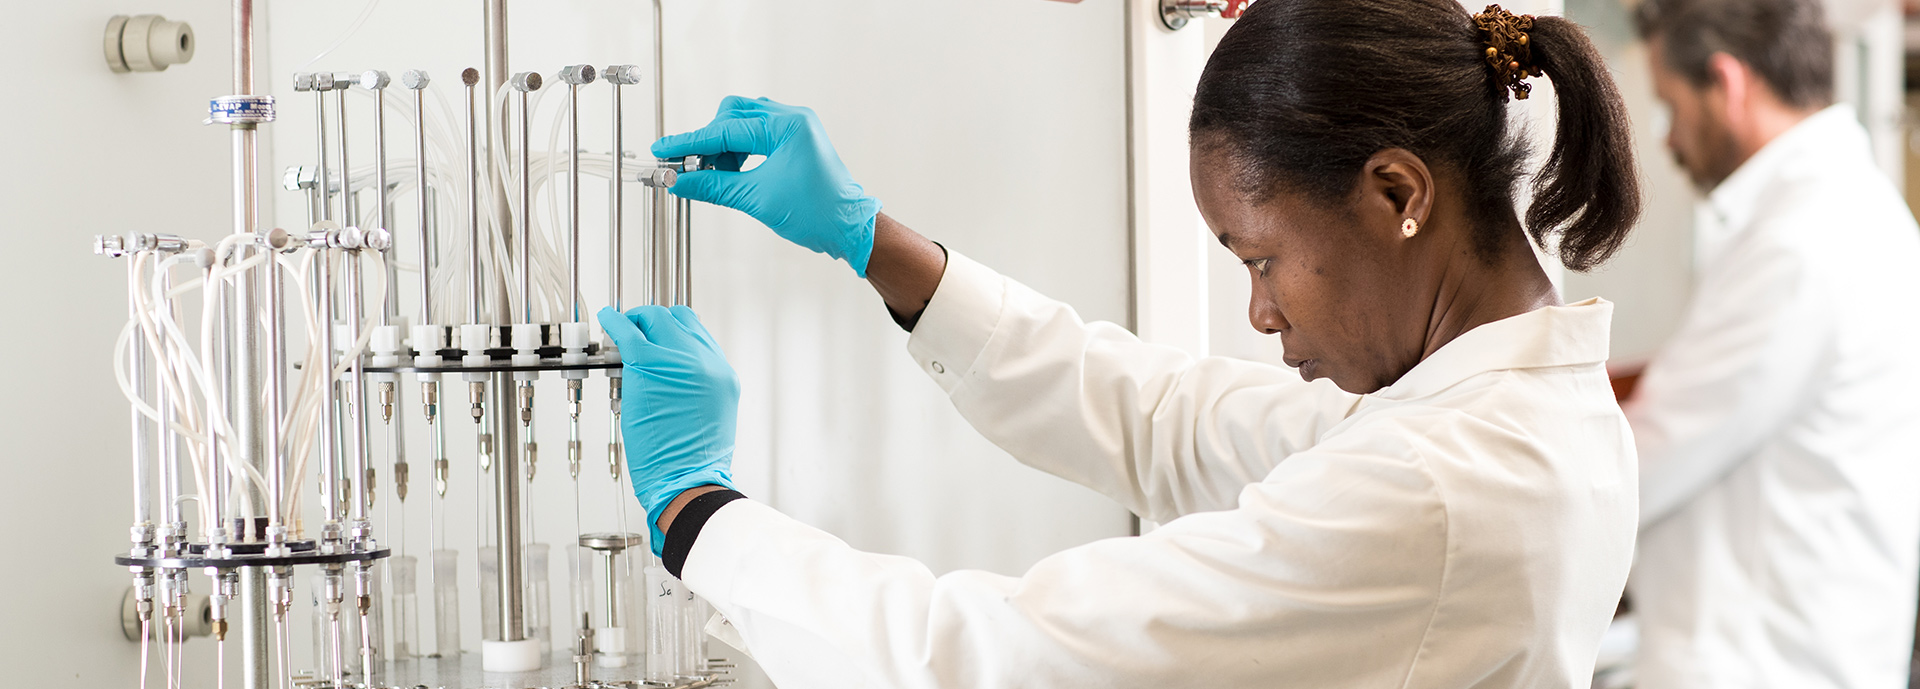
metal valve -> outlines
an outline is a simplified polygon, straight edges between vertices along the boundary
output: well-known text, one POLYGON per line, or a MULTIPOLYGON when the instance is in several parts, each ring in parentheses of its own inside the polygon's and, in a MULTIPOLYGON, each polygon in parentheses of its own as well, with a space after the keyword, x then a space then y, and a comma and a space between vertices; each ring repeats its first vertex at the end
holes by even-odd
POLYGON ((1170 30, 1179 30, 1185 27, 1190 20, 1201 18, 1208 15, 1216 15, 1228 19, 1237 19, 1255 0, 1160 0, 1160 16, 1164 26, 1170 30))

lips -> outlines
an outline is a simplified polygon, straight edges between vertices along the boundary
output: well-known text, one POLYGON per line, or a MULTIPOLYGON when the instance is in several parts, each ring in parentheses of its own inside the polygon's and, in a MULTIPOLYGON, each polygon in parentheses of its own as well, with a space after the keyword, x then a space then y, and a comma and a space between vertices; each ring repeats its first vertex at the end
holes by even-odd
POLYGON ((1283 362, 1290 367, 1297 369, 1297 370, 1304 380, 1311 381, 1319 377, 1317 371, 1319 363, 1317 359, 1299 359, 1283 358, 1283 362))

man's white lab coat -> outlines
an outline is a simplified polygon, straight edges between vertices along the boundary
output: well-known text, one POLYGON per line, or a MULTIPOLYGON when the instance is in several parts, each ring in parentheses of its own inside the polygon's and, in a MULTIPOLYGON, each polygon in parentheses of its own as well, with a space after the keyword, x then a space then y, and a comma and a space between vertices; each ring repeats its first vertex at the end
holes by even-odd
POLYGON ((1389 388, 1356 397, 1324 381, 1308 385, 1289 369, 1224 359, 1194 360, 1176 349, 1147 345, 1113 324, 1085 324, 1070 310, 955 253, 908 349, 976 429, 1026 463, 1093 488, 1164 526, 1141 537, 1103 540, 1047 557, 1019 578, 967 570, 936 577, 913 559, 857 552, 840 540, 747 499, 727 504, 708 520, 684 565, 683 579, 737 627, 766 671, 782 688, 829 687, 1586 687, 1599 641, 1623 588, 1633 544, 1636 476, 1628 429, 1604 375, 1611 305, 1600 301, 1541 310, 1482 326, 1445 346, 1389 388))
POLYGON ((1906 688, 1920 563, 1920 295, 1920 231, 1893 186, 1874 167, 1865 133, 1844 105, 1818 113, 1764 147, 1711 194, 1700 230, 1697 291, 1681 330, 1651 363, 1628 409, 1641 460, 1642 534, 1631 586, 1642 636, 1638 673, 1641 689, 1753 687, 1892 689, 1906 688))

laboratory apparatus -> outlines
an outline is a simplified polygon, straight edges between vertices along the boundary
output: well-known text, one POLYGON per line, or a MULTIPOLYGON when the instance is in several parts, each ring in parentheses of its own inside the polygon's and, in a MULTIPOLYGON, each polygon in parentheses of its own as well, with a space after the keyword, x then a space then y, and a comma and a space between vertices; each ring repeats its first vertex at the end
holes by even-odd
MULTIPOLYGON (((622 308, 630 268, 644 304, 690 303, 692 204, 669 193, 679 173, 702 168, 699 158, 661 160, 627 148, 621 90, 646 80, 635 65, 571 65, 509 74, 505 0, 485 1, 485 64, 450 75, 417 70, 305 71, 287 75, 297 102, 278 102, 256 90, 253 0, 233 1, 233 94, 211 98, 209 123, 230 128, 234 186, 231 228, 197 238, 133 231, 96 236, 94 252, 126 262, 128 317, 116 347, 116 378, 131 407, 132 548, 114 559, 133 576, 127 615, 142 654, 140 686, 180 686, 188 638, 204 632, 217 647, 215 679, 234 663, 247 689, 378 687, 701 687, 727 683, 727 664, 708 660, 703 630, 711 610, 658 567, 641 525, 626 525, 619 354, 586 319, 598 307, 582 289, 583 254, 604 250, 609 259, 605 305, 622 308), (263 225, 257 138, 283 108, 309 108, 314 148, 286 170, 284 185, 306 201, 304 227, 263 225), (533 504, 528 486, 539 472, 538 407, 565 403, 567 477, 573 481, 573 504, 533 504), (588 388, 596 377, 606 381, 611 429, 604 459, 614 490, 583 492, 582 480, 602 481, 581 440, 588 388), (582 191, 591 177, 607 181, 607 248, 583 248, 582 191), (586 532, 579 517, 583 500, 617 503, 622 530, 586 532), (577 540, 558 549, 531 539, 536 522, 573 515, 577 540), (449 487, 470 480, 481 495, 474 520, 449 513, 449 487), (570 606, 553 614, 549 554, 566 556, 570 606), (643 208, 637 266, 624 262, 628 194, 643 208), (558 105, 553 137, 565 143, 538 148, 533 125, 542 102, 558 105), (607 128, 585 131, 580 110, 587 95, 612 104, 607 128), (461 637, 461 605, 480 599, 482 637, 475 646, 461 637), (430 515, 426 544, 408 540, 408 513, 430 515), (565 382, 561 401, 538 395, 542 378, 565 382), (420 474, 408 459, 409 436, 427 449, 420 474), (478 592, 462 585, 463 558, 482 583, 478 592), (655 603, 642 591, 669 591, 655 603), (309 605, 294 605, 299 586, 309 605)), ((654 2, 654 134, 663 134, 662 9, 654 2)))

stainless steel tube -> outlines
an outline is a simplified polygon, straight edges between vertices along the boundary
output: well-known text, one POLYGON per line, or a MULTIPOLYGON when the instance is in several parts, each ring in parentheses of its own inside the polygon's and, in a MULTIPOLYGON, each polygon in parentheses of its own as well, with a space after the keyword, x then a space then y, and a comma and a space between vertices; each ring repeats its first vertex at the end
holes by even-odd
MULTIPOLYGON (((524 563, 522 554, 520 457, 515 456, 522 446, 517 440, 518 428, 510 412, 490 414, 494 436, 495 459, 493 472, 495 487, 498 572, 498 603, 501 607, 498 618, 502 626, 500 640, 517 642, 526 638, 524 594, 524 563)), ((492 409, 511 410, 515 405, 513 381, 510 374, 497 374, 490 388, 492 409)))
POLYGON ((480 155, 478 123, 476 119, 476 86, 479 76, 476 70, 469 68, 463 72, 467 105, 466 120, 468 133, 467 150, 468 155, 467 170, 469 203, 468 290, 469 322, 475 324, 484 323, 481 296, 484 289, 482 281, 481 258, 482 226, 480 196, 480 155))
POLYGON ((416 256, 420 266, 419 277, 419 287, 421 298, 420 325, 433 325, 433 311, 431 297, 432 271, 432 244, 429 240, 431 211, 428 192, 430 188, 427 175, 427 140, 424 115, 424 82, 420 88, 413 88, 413 102, 416 127, 415 148, 415 172, 418 184, 416 192, 418 223, 416 256))
POLYGON ((325 500, 325 537, 336 540, 339 535, 340 510, 338 465, 339 460, 334 433, 328 430, 338 427, 338 407, 331 402, 334 395, 334 345, 332 313, 334 305, 331 261, 333 250, 322 248, 314 261, 316 292, 319 301, 317 312, 324 321, 318 337, 321 354, 321 388, 328 399, 321 400, 322 418, 322 432, 318 433, 320 472, 325 500))
POLYGON ((611 178, 610 199, 610 252, 609 279, 610 289, 609 304, 617 311, 624 311, 622 298, 624 282, 623 265, 624 258, 623 235, 624 195, 624 160, 625 154, 623 128, 622 87, 624 70, 617 72, 609 70, 608 80, 612 88, 611 109, 613 174, 611 178))
POLYGON ((691 201, 675 196, 676 204, 675 273, 676 287, 674 304, 692 306, 691 247, 691 221, 693 205, 691 201))
POLYGON ((517 172, 519 180, 519 221, 516 228, 518 243, 517 249, 518 279, 516 298, 521 309, 519 323, 533 323, 531 236, 530 102, 530 92, 539 88, 540 80, 536 72, 523 75, 518 101, 518 141, 517 172))
POLYGON ((334 219, 332 201, 332 182, 330 174, 329 157, 328 117, 326 103, 326 94, 330 90, 331 74, 315 74, 316 83, 313 90, 316 99, 317 169, 317 178, 315 184, 320 201, 320 219, 324 221, 334 219), (323 80, 329 87, 323 88, 318 84, 323 80))
POLYGON ((262 444, 268 464, 266 474, 269 496, 268 521, 270 540, 275 540, 284 533, 287 501, 287 476, 289 469, 283 443, 281 424, 286 415, 285 376, 286 365, 284 295, 284 276, 275 250, 264 269, 266 322, 265 352, 267 357, 264 385, 265 423, 263 427, 262 444))
MULTIPOLYGON (((386 74, 375 71, 362 78, 362 84, 374 90, 376 100, 375 121, 375 147, 376 227, 391 234, 389 187, 387 165, 388 158, 386 138, 385 111, 386 74)), ((387 278, 383 304, 377 321, 381 325, 389 325, 397 314, 398 297, 396 264, 391 260, 391 243, 387 247, 380 249, 387 278)))
POLYGON ((339 144, 338 162, 339 166, 342 216, 340 221, 343 226, 358 226, 361 220, 351 184, 349 128, 347 118, 346 95, 345 91, 350 88, 351 80, 342 81, 340 77, 345 75, 336 75, 336 86, 341 92, 335 98, 337 117, 337 133, 339 144))
MULTIPOLYGON (((568 270, 569 286, 567 310, 571 315, 571 320, 576 323, 582 321, 580 286, 580 193, 579 84, 569 83, 569 217, 568 270)), ((590 66, 587 73, 591 74, 590 66)))
MULTIPOLYGON (((368 436, 368 416, 366 378, 363 368, 364 356, 356 356, 348 364, 346 381, 350 412, 349 445, 351 469, 347 477, 350 490, 349 516, 355 541, 361 541, 368 526, 368 504, 367 477, 370 464, 368 436)), ((347 300, 346 311, 348 326, 349 347, 357 340, 366 322, 365 316, 364 271, 359 250, 342 253, 345 270, 347 300)))
POLYGON ((654 219, 651 229, 649 253, 651 268, 651 287, 650 304, 667 307, 674 303, 676 279, 674 269, 676 253, 673 244, 676 226, 672 211, 677 207, 673 198, 665 188, 651 188, 654 219))
MULTIPOLYGON (((135 546, 140 547, 152 544, 154 517, 152 499, 155 492, 153 470, 152 422, 135 406, 131 412, 132 433, 131 444, 133 469, 134 513, 135 546)), ((136 305, 135 295, 140 286, 138 263, 132 255, 126 258, 128 273, 128 314, 132 322, 128 355, 129 359, 129 373, 135 397, 143 404, 148 400, 147 377, 147 345, 136 305)))

